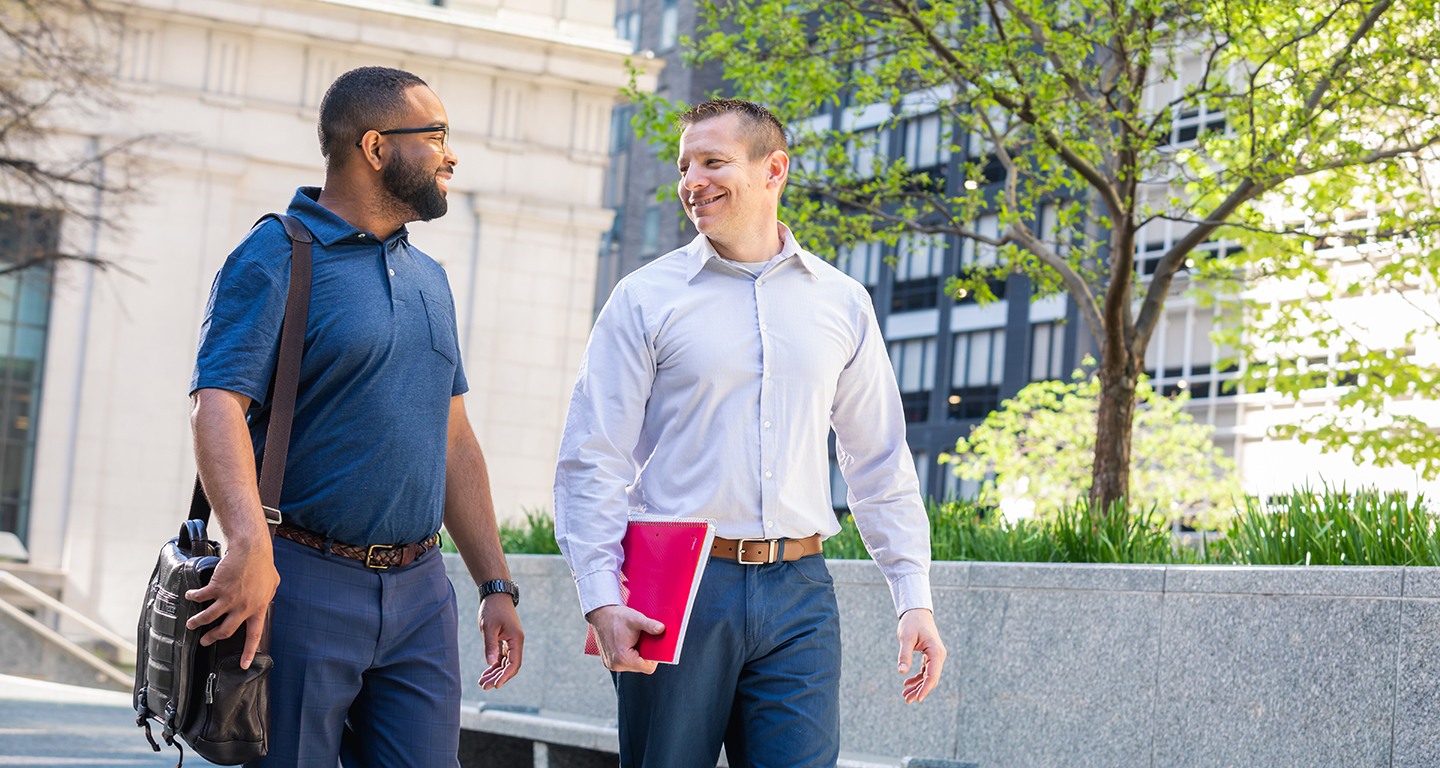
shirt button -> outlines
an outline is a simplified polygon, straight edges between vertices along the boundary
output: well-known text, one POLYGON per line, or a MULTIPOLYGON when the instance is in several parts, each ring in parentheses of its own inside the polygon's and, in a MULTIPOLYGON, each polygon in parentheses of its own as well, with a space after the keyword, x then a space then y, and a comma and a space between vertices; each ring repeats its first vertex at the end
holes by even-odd
POLYGON ((361 239, 364 239, 366 236, 366 234, 362 233, 361 233, 357 236, 361 239))
POLYGON ((763 426, 767 429, 771 427, 771 422, 767 420, 763 422, 763 426))
POLYGON ((768 325, 764 323, 763 322, 760 326, 760 330, 764 331, 768 330, 768 325))
POLYGON ((773 529, 774 527, 774 522, 772 521, 768 521, 767 524, 767 528, 773 529))
POLYGON ((767 470, 764 474, 765 478, 770 478, 773 476, 772 472, 768 471, 767 470))
POLYGON ((395 273, 395 270, 393 269, 389 269, 388 271, 390 276, 394 277, 395 273))

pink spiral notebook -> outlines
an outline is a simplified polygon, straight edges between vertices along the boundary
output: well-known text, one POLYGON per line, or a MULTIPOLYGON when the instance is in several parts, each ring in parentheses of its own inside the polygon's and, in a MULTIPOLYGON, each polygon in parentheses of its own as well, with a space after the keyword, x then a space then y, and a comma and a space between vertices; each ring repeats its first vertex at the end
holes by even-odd
MULTIPOLYGON (((642 659, 667 664, 678 664, 695 597, 712 547, 715 528, 714 520, 695 518, 671 518, 654 515, 631 516, 622 544, 624 559, 621 569, 621 596, 624 604, 663 624, 666 630, 660 635, 642 634, 637 649, 642 659)), ((600 655, 594 632, 592 628, 588 629, 584 652, 590 655, 600 655)))

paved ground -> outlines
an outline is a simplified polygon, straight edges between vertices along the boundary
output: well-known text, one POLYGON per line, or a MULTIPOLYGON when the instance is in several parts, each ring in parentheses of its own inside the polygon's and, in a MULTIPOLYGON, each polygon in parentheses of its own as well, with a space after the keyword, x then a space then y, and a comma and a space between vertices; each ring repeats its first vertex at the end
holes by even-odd
MULTIPOLYGON (((142 729, 135 727, 130 694, 44 682, 0 674, 0 766, 65 766, 69 768, 96 768, 112 766, 174 766, 179 754, 174 748, 166 747, 163 753, 154 753, 144 738, 142 729)), ((214 765, 187 750, 184 761, 186 768, 214 765)))

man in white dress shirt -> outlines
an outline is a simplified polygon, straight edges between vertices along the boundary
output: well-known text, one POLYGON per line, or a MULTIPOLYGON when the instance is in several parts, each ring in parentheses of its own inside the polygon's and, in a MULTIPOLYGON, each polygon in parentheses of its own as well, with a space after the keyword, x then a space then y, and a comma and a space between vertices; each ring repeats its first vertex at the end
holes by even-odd
POLYGON ((827 438, 832 427, 852 511, 868 548, 890 584, 898 615, 899 673, 908 673, 915 650, 924 656, 921 669, 901 684, 904 700, 919 703, 938 683, 946 653, 933 620, 929 581, 929 529, 906 436, 900 396, 869 295, 860 284, 799 246, 777 215, 790 164, 783 127, 769 111, 751 102, 715 99, 686 112, 678 159, 680 201, 701 235, 620 281, 596 322, 572 398, 560 452, 555 489, 557 539, 576 579, 580 602, 618 691, 621 766, 712 768, 723 742, 731 766, 835 766, 839 752, 839 615, 820 543, 840 529, 830 504, 827 438), (641 660, 635 649, 641 633, 660 633, 667 628, 621 603, 621 543, 629 512, 717 519, 716 545, 701 584, 678 666, 641 660))

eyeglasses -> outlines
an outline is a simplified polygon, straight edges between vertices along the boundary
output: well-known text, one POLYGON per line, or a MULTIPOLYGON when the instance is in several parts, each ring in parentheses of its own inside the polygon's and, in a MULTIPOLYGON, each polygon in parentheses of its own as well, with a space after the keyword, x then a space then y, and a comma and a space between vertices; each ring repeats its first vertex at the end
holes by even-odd
MULTIPOLYGON (((440 132, 444 134, 442 137, 442 145, 448 148, 448 134, 449 130, 448 126, 428 126, 426 127, 393 129, 375 132, 382 136, 396 134, 414 134, 440 132)), ((355 146, 362 147, 362 141, 357 141, 355 146)))

